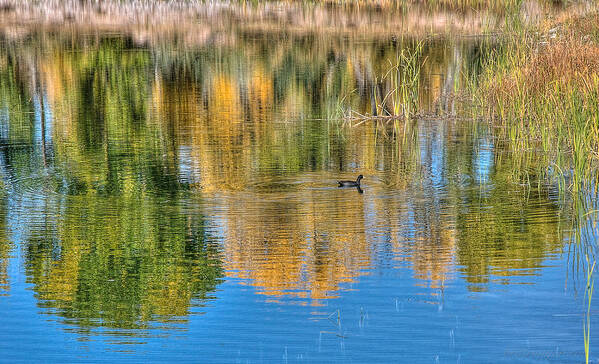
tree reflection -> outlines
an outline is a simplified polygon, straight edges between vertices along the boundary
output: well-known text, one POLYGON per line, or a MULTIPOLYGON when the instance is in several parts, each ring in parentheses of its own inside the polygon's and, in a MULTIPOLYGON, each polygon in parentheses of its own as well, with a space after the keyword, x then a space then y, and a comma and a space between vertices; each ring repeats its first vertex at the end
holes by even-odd
MULTIPOLYGON (((409 121, 392 124, 367 123, 351 128, 332 118, 344 98, 354 110, 369 111, 373 86, 385 94, 391 85, 378 82, 401 47, 414 47, 413 41, 388 39, 357 43, 347 39, 304 36, 283 37, 273 44, 268 37, 240 36, 233 45, 200 46, 195 48, 137 48, 125 37, 76 37, 72 40, 49 36, 8 43, 0 52, 0 129, 3 182, 14 205, 1 207, 27 217, 24 221, 6 220, 7 229, 22 231, 27 273, 41 305, 79 327, 143 328, 155 321, 182 320, 194 305, 209 298, 223 276, 241 278, 264 295, 313 305, 338 295, 344 284, 356 281, 378 262, 373 257, 383 249, 393 265, 410 265, 416 282, 437 288, 460 275, 477 291, 494 278, 536 273, 545 258, 562 245, 559 214, 547 188, 523 189, 509 178, 521 165, 518 158, 505 154, 490 132, 447 121, 409 121), (334 177, 359 171, 366 176, 363 194, 335 188, 334 177)), ((438 41, 426 45, 420 108, 449 115, 457 110, 449 95, 461 72, 475 64, 481 45, 438 41)), ((11 245, 0 239, 0 287, 7 285, 6 262, 11 245)))
POLYGON ((64 317, 69 322, 85 327, 100 326, 127 329, 145 328, 151 321, 182 320, 188 315, 192 301, 208 299, 218 283, 222 273, 217 247, 211 244, 200 216, 183 216, 178 209, 166 207, 164 203, 152 199, 140 200, 134 199, 106 200, 87 197, 69 199, 61 216, 56 218, 58 223, 52 230, 39 230, 39 224, 31 223, 30 236, 26 243, 26 269, 41 305, 64 317))

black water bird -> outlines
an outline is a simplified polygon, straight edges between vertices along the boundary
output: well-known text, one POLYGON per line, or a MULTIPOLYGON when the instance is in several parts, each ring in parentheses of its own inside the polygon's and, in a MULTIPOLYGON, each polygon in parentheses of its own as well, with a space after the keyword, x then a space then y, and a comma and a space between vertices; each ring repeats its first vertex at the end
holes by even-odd
POLYGON ((360 182, 363 177, 364 176, 360 174, 357 178, 357 180, 355 181, 338 181, 339 187, 360 187, 360 182))

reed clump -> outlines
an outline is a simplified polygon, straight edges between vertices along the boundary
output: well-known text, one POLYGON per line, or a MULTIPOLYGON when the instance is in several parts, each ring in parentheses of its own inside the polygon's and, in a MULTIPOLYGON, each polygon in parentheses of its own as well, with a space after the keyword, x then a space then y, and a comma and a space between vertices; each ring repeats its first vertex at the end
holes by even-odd
POLYGON ((523 0, 500 0, 496 1, 480 0, 414 0, 411 2, 425 2, 430 7, 458 9, 487 9, 500 12, 519 8, 523 0))
POLYGON ((515 150, 541 150, 554 156, 554 163, 559 163, 560 170, 570 172, 574 189, 579 188, 588 181, 594 165, 599 161, 599 36, 599 13, 595 12, 554 26, 546 32, 534 34, 519 32, 507 35, 503 43, 494 50, 488 60, 488 64, 479 81, 479 102, 502 128, 500 130, 515 150))
POLYGON ((422 75, 422 67, 426 61, 426 57, 423 56, 423 51, 424 41, 416 42, 414 48, 402 48, 397 55, 395 62, 391 63, 389 69, 380 79, 376 78, 372 86, 371 99, 372 108, 370 114, 363 114, 353 110, 343 116, 347 120, 380 120, 384 121, 401 120, 406 120, 418 114, 420 102, 420 82, 422 75))
POLYGON ((390 89, 386 94, 381 103, 377 103, 377 114, 392 117, 400 117, 406 119, 414 115, 419 110, 419 100, 421 69, 427 58, 422 59, 423 42, 418 42, 413 50, 405 48, 401 50, 397 57, 396 63, 392 64, 388 72, 384 75, 383 80, 387 81, 390 85, 390 89))
POLYGON ((599 67, 599 44, 570 36, 566 39, 551 41, 539 48, 519 68, 508 73, 502 82, 489 85, 489 95, 494 102, 498 103, 511 95, 519 95, 530 98, 547 97, 552 98, 558 94, 563 94, 573 90, 577 90, 585 94, 592 90, 599 67))

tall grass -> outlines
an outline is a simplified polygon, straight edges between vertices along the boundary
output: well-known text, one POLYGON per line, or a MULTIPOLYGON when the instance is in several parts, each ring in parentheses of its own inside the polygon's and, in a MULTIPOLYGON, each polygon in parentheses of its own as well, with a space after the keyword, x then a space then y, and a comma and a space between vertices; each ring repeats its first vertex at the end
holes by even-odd
POLYGON ((414 49, 403 48, 398 55, 395 64, 391 64, 391 66, 384 78, 389 80, 391 87, 379 107, 381 109, 385 108, 387 114, 393 116, 402 116, 407 119, 415 114, 419 108, 419 100, 421 69, 427 58, 422 60, 423 41, 419 41, 416 45, 414 49))
POLYGON ((499 0, 495 1, 483 0, 427 0, 426 3, 429 7, 436 8, 470 9, 488 9, 500 12, 512 12, 515 8, 519 10, 522 0, 499 0))
POLYGON ((585 297, 587 304, 585 315, 585 319, 583 325, 584 345, 585 355, 585 359, 587 364, 589 363, 590 347, 590 329, 591 321, 590 323, 591 313, 591 304, 593 292, 594 282, 593 272, 595 267, 596 261, 593 259, 592 266, 587 254, 587 270, 586 275, 587 279, 585 291, 585 297))
MULTIPOLYGON (((562 25, 562 34, 551 33, 540 35, 520 31, 507 35, 500 45, 493 50, 488 58, 485 71, 474 89, 480 90, 478 103, 497 123, 504 138, 510 140, 513 150, 538 150, 554 156, 550 163, 557 164, 562 171, 571 176, 569 188, 577 190, 589 184, 589 177, 599 158, 599 42, 587 32, 578 30, 575 24, 562 25)), ((599 31, 599 15, 593 13, 582 24, 594 24, 599 31)))
MULTIPOLYGON (((417 114, 419 110, 420 100, 420 84, 422 67, 426 61, 426 58, 423 59, 423 51, 424 41, 416 42, 415 48, 402 48, 398 54, 395 62, 390 62, 390 66, 383 76, 375 78, 371 88, 371 112, 368 114, 363 114, 353 111, 344 115, 345 119, 362 121, 370 119, 377 120, 396 121, 401 119, 406 120, 417 114)), ((337 109, 342 110, 345 108, 341 106, 337 109)))
POLYGON ((586 363, 589 363, 590 351, 591 307, 594 285, 594 274, 596 265, 597 253, 597 241, 599 237, 599 231, 597 228, 598 209, 596 191, 591 191, 579 192, 574 195, 572 201, 572 223, 571 234, 574 252, 572 263, 572 268, 575 272, 583 272, 585 281, 583 300, 585 304, 583 318, 583 339, 586 363))

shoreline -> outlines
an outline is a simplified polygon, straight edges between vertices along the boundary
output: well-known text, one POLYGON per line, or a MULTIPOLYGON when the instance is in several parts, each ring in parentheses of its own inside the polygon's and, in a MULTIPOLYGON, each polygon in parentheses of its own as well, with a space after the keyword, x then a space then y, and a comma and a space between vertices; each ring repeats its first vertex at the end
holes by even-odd
MULTIPOLYGON (((325 3, 293 3, 267 2, 254 5, 236 4, 221 1, 205 3, 177 0, 165 2, 153 2, 134 0, 123 3, 112 0, 94 3, 71 0, 42 0, 38 2, 13 0, 0 0, 0 32, 8 38, 20 38, 39 29, 53 31, 74 30, 108 32, 115 31, 131 34, 142 41, 158 36, 162 37, 172 35, 189 39, 191 43, 200 43, 220 32, 229 34, 236 31, 277 32, 292 34, 330 34, 346 35, 359 34, 373 37, 408 36, 481 35, 500 30, 505 22, 504 17, 489 10, 458 11, 454 10, 432 10, 423 5, 410 5, 409 10, 392 7, 388 8, 333 5, 325 3)), ((529 1, 521 10, 519 16, 528 23, 536 23, 545 12, 538 1, 529 1)))

